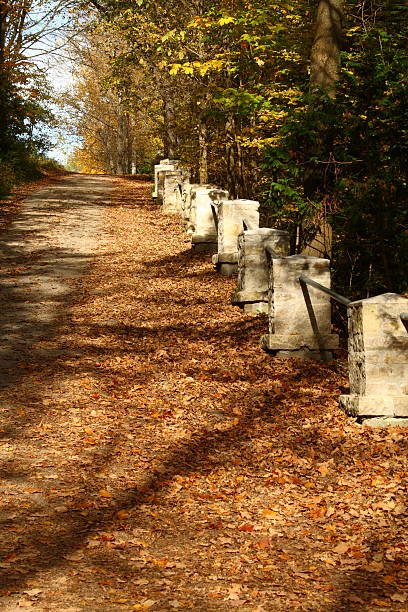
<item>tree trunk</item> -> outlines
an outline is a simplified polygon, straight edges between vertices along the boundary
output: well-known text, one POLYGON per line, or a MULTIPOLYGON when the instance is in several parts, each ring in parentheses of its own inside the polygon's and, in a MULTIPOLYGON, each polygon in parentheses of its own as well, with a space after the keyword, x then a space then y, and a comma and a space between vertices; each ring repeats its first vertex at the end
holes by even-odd
POLYGON ((199 184, 208 184, 208 153, 207 132, 207 128, 206 124, 204 120, 200 118, 198 128, 199 150, 199 184))
POLYGON ((176 126, 175 119, 174 104, 172 100, 166 99, 164 102, 164 156, 170 159, 177 159, 178 141, 177 133, 175 127, 176 126))
MULTIPOLYGON (((336 94, 336 85, 339 77, 340 55, 342 39, 342 28, 344 0, 319 0, 317 12, 314 39, 311 51, 311 62, 310 87, 311 91, 317 93, 321 91, 334 101, 336 94)), ((332 144, 330 127, 323 120, 316 125, 316 139, 309 151, 309 158, 326 163, 318 163, 311 161, 306 165, 303 180, 304 193, 307 198, 315 199, 317 194, 323 194, 327 178, 330 174, 331 166, 327 165, 331 160, 332 144)), ((311 223, 319 228, 313 241, 309 243, 305 253, 326 257, 331 252, 331 228, 327 222, 325 213, 321 217, 317 214, 311 219, 311 223)), ((304 224, 301 233, 306 229, 304 224)))
POLYGON ((231 198, 235 199, 237 194, 235 177, 236 165, 236 158, 235 135, 235 122, 233 116, 229 115, 225 124, 226 142, 227 188, 231 198))
POLYGON ((126 122, 125 117, 121 103, 119 103, 118 108, 118 115, 117 138, 117 173, 121 175, 126 173, 126 165, 125 161, 126 149, 126 122))
POLYGON ((318 5, 315 30, 314 40, 311 51, 311 67, 310 84, 312 90, 319 88, 326 92, 329 97, 334 98, 336 91, 336 84, 338 79, 342 36, 343 6, 345 0, 320 0, 318 5))

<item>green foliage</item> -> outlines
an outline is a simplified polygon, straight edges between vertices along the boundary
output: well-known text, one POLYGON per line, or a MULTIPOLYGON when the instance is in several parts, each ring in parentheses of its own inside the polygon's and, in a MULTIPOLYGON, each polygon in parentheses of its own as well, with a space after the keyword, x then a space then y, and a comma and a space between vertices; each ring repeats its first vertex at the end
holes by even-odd
POLYGON ((272 225, 290 229, 293 250, 301 251, 323 223, 330 222, 333 232, 333 269, 336 288, 351 297, 362 297, 387 290, 402 291, 407 288, 407 117, 408 99, 403 83, 407 70, 407 3, 393 0, 349 0, 345 2, 346 26, 341 73, 335 100, 320 92, 310 93, 308 67, 313 35, 314 12, 318 3, 307 0, 277 0, 271 3, 241 0, 228 3, 212 1, 181 4, 176 0, 132 2, 120 0, 105 0, 104 26, 122 42, 112 50, 110 85, 123 94, 128 109, 149 108, 164 144, 168 129, 177 145, 177 156, 197 171, 199 156, 204 142, 210 180, 241 196, 262 198, 263 216, 272 225), (136 65, 139 72, 133 83, 129 75, 136 65), (148 92, 149 100, 141 98, 140 91, 148 92))
POLYGON ((383 6, 372 6, 373 14, 363 14, 363 22, 357 20, 347 33, 349 47, 343 54, 341 76, 335 101, 325 97, 323 93, 312 95, 307 93, 299 99, 298 106, 277 128, 273 142, 265 150, 264 170, 269 176, 266 204, 270 215, 280 227, 286 227, 294 235, 300 226, 306 228, 300 248, 308 241, 324 216, 333 228, 333 261, 334 282, 337 289, 354 298, 390 291, 402 292, 407 290, 408 248, 408 205, 407 170, 408 98, 404 80, 408 65, 407 39, 401 25, 408 13, 406 6, 392 4, 392 12, 383 6))
POLYGON ((39 156, 49 145, 48 137, 44 127, 52 123, 52 116, 45 106, 48 94, 40 75, 36 75, 32 78, 27 67, 23 68, 6 69, 3 65, 3 70, 0 70, 0 115, 2 119, 0 125, 0 195, 9 193, 13 185, 38 178, 41 174, 39 166, 39 156))

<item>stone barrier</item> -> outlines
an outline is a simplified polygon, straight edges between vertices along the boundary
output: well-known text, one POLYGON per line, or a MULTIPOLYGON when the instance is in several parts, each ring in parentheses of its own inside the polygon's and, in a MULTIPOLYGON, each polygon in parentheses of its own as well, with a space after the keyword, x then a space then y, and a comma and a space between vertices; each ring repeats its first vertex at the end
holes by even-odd
POLYGON ((192 183, 185 181, 182 187, 182 218, 186 226, 186 230, 189 234, 193 233, 193 226, 191 220, 191 209, 192 195, 194 190, 200 187, 200 185, 192 183))
POLYGON ((183 208, 183 202, 182 198, 183 186, 184 182, 189 182, 189 170, 185 168, 178 168, 174 170, 167 170, 159 172, 159 177, 163 174, 163 194, 162 198, 161 211, 168 214, 182 214, 183 208))
POLYGON ((331 351, 338 347, 338 336, 331 333, 331 307, 330 296, 310 286, 309 291, 310 299, 319 333, 318 337, 313 330, 312 323, 299 280, 300 275, 304 275, 324 286, 330 288, 330 277, 329 260, 301 255, 296 255, 280 258, 275 258, 269 254, 269 333, 261 338, 261 347, 280 358, 289 358, 294 357, 307 360, 327 361, 331 359, 332 355, 331 351))
POLYGON ((235 200, 222 200, 213 204, 214 213, 218 220, 217 225, 218 253, 213 256, 212 260, 217 270, 223 275, 230 276, 237 274, 238 268, 238 236, 244 230, 259 228, 259 202, 250 200, 240 199, 235 200))
POLYGON ((218 232, 217 228, 218 222, 217 216, 215 212, 218 208, 218 204, 223 200, 228 200, 229 195, 228 191, 222 190, 214 186, 200 185, 191 192, 191 206, 190 219, 193 230, 192 235, 192 248, 197 251, 216 252, 218 248, 218 232))
POLYGON ((160 203, 162 202, 164 186, 164 171, 171 171, 177 169, 180 162, 179 160, 162 159, 159 163, 154 166, 154 190, 152 195, 153 199, 158 199, 160 203))
POLYGON ((269 268, 269 253, 274 253, 276 257, 284 257, 289 255, 289 233, 286 231, 268 228, 260 228, 253 230, 247 230, 240 233, 238 237, 238 276, 237 289, 232 298, 232 303, 240 307, 247 312, 268 312, 269 268))
MULTIPOLYGON (((340 396, 340 404, 348 415, 363 417, 408 417, 408 335, 399 315, 408 309, 408 299, 392 293, 382 295, 349 303, 348 308, 348 319, 349 335, 348 339, 350 394, 340 396)), ((397 418, 392 424, 398 424, 397 418)))
POLYGON ((191 184, 188 194, 186 194, 185 214, 187 229, 188 233, 193 234, 195 230, 196 217, 196 213, 195 208, 196 202, 195 191, 203 189, 216 189, 215 185, 207 184, 191 184))

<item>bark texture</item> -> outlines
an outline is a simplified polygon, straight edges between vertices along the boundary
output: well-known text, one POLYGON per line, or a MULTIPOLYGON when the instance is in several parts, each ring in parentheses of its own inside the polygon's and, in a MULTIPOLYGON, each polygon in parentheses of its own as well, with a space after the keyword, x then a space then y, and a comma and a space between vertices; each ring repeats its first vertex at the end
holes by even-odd
POLYGON ((311 52, 311 89, 322 88, 330 97, 335 98, 336 83, 338 79, 341 47, 342 41, 342 28, 344 0, 320 0, 318 6, 314 40, 311 52))

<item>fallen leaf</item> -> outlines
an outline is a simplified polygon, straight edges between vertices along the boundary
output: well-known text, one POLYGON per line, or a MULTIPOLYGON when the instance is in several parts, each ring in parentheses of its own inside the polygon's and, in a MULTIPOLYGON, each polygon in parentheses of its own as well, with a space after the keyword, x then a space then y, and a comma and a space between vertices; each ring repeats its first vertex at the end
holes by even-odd
POLYGON ((349 549, 349 544, 343 542, 339 544, 332 550, 335 552, 339 554, 343 554, 347 552, 349 549))
POLYGON ((135 610, 147 610, 153 606, 156 602, 153 600, 145 600, 144 602, 139 604, 135 604, 132 609, 135 610))
POLYGON ((374 598, 369 602, 373 605, 379 606, 382 607, 390 607, 391 605, 389 602, 382 600, 374 598))
POLYGON ((271 545, 271 538, 266 536, 262 536, 256 543, 256 547, 260 550, 264 550, 270 547, 271 545))
POLYGON ((69 561, 79 561, 83 559, 84 555, 82 552, 78 551, 64 556, 65 559, 69 561))
POLYGON ((269 517, 273 517, 280 516, 280 513, 276 511, 268 509, 264 509, 262 512, 262 516, 269 517))
POLYGON ((254 530, 254 526, 249 524, 246 524, 239 526, 239 530, 243 532, 252 532, 254 530))
POLYGON ((347 599, 352 602, 357 603, 364 604, 364 600, 363 600, 359 597, 355 595, 351 594, 352 595, 349 595, 347 599))
POLYGON ((383 563, 374 561, 370 563, 366 565, 365 565, 363 569, 369 572, 376 573, 380 572, 382 571, 384 567, 383 563))
POLYGON ((23 591, 23 593, 31 597, 36 596, 43 592, 43 590, 41 589, 33 589, 29 590, 23 591))
POLYGON ((326 476, 329 474, 329 469, 327 465, 328 464, 323 463, 318 467, 318 471, 319 471, 321 475, 325 477, 326 476))
POLYGON ((99 492, 99 496, 102 497, 107 498, 111 498, 112 496, 112 495, 109 491, 105 490, 100 490, 99 492))
POLYGON ((118 518, 121 520, 127 519, 131 516, 130 515, 129 511, 123 510, 119 510, 116 514, 117 518, 118 518))
POLYGON ((408 598, 408 594, 404 593, 397 593, 390 595, 390 599, 393 601, 397 602, 404 603, 406 602, 408 598))

